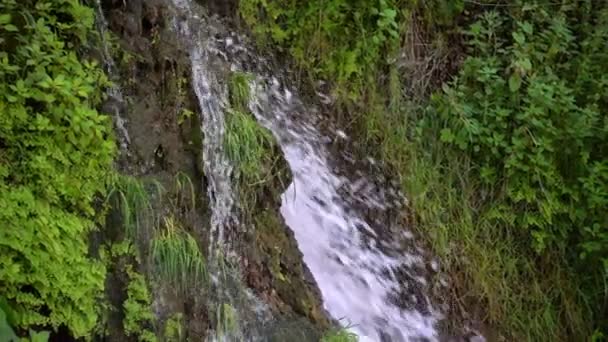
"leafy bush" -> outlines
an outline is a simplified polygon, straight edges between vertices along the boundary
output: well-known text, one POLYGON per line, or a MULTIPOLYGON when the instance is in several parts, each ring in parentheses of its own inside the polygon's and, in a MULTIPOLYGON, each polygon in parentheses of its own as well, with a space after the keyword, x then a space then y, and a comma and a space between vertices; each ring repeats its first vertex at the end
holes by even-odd
POLYGON ((0 291, 17 313, 18 328, 65 325, 75 337, 85 336, 97 322, 96 302, 102 291, 105 272, 102 264, 88 257, 87 235, 94 227, 94 198, 106 191, 105 178, 110 169, 115 149, 108 118, 98 114, 95 110, 101 99, 101 90, 108 82, 98 65, 82 59, 72 49, 84 45, 93 23, 94 13, 76 0, 26 1, 5 0, 0 3, 0 242, 0 291))
MULTIPOLYGON (((595 316, 585 320, 600 327, 605 315, 605 301, 604 282, 608 273, 608 165, 608 117, 606 113, 608 79, 604 72, 608 66, 608 5, 599 2, 583 1, 547 5, 542 2, 515 2, 503 12, 487 11, 466 32, 469 43, 469 53, 458 76, 432 99, 429 110, 418 126, 421 137, 437 134, 446 147, 461 160, 471 160, 472 164, 461 183, 479 180, 475 193, 476 211, 471 213, 480 227, 489 227, 495 236, 506 235, 504 242, 516 248, 517 255, 508 258, 527 268, 500 271, 512 279, 533 271, 528 291, 500 291, 519 297, 505 298, 502 311, 514 306, 532 313, 542 307, 543 322, 524 313, 528 319, 515 324, 521 330, 509 332, 515 334, 534 332, 528 335, 539 339, 543 336, 583 338, 590 328, 572 324, 588 314, 587 305, 594 306, 595 316), (547 285, 542 276, 559 281, 547 285), (553 299, 549 302, 538 301, 545 296, 553 299), (571 293, 580 284, 579 293, 571 293)), ((442 168, 455 168, 455 158, 442 168)))
POLYGON ((314 0, 310 1, 242 0, 239 4, 240 14, 262 44, 272 43, 290 54, 297 64, 309 77, 312 82, 321 79, 331 82, 338 99, 347 103, 362 100, 369 90, 371 84, 375 84, 396 57, 408 23, 413 13, 423 18, 429 26, 434 26, 451 24, 456 16, 464 10, 464 0, 416 0, 412 1, 396 0, 314 0))
POLYGON ((564 6, 557 11, 529 3, 510 16, 502 16, 495 12, 487 12, 468 32, 471 38, 471 55, 465 62, 458 78, 444 89, 444 94, 436 97, 433 104, 446 124, 441 133, 442 141, 463 150, 478 162, 478 176, 489 186, 493 186, 505 201, 491 210, 495 218, 531 232, 533 247, 539 252, 555 247, 565 249, 578 242, 585 257, 608 258, 608 246, 605 242, 608 231, 608 212, 598 209, 608 204, 608 161, 605 156, 608 149, 608 117, 605 110, 608 98, 608 78, 603 71, 608 65, 608 8, 564 6), (598 26, 588 27, 568 20, 577 10, 583 11, 598 26), (503 33, 514 26, 511 36, 503 33))

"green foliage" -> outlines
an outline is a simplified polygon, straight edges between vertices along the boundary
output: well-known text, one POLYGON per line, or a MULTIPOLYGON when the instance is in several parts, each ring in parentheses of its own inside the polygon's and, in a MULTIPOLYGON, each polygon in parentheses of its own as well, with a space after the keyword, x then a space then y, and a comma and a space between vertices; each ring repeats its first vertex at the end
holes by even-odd
POLYGON ((154 230, 160 225, 159 216, 156 212, 152 200, 155 199, 160 199, 164 193, 162 186, 157 182, 152 182, 147 185, 144 181, 132 177, 119 175, 112 182, 113 185, 107 197, 119 210, 122 216, 121 223, 127 238, 133 241, 139 241, 150 237, 154 230))
POLYGON ((94 227, 94 198, 106 192, 106 183, 115 149, 109 119, 93 110, 100 103, 103 87, 109 83, 97 64, 82 59, 72 50, 76 46, 83 46, 92 27, 94 16, 92 11, 75 0, 20 2, 7 0, 0 3, 0 152, 0 291, 15 310, 18 328, 66 326, 75 337, 86 336, 97 323, 96 301, 102 293, 105 270, 102 264, 88 257, 87 235, 94 227))
POLYGON ((176 223, 172 217, 165 218, 164 229, 157 233, 152 242, 152 261, 155 274, 166 284, 184 293, 188 293, 189 289, 198 289, 206 280, 206 270, 204 258, 195 239, 189 234, 178 227, 176 223))
POLYGON ((591 310, 581 297, 580 290, 582 283, 564 262, 562 255, 553 251, 545 257, 539 258, 527 247, 522 233, 507 224, 499 224, 484 214, 488 193, 481 190, 481 182, 472 171, 472 163, 457 152, 448 150, 438 142, 436 136, 429 135, 422 141, 407 146, 408 151, 406 165, 401 167, 403 173, 402 184, 412 202, 412 210, 416 215, 416 224, 422 236, 426 238, 446 269, 459 270, 452 275, 453 286, 459 290, 455 300, 465 309, 479 305, 484 308, 484 318, 496 333, 504 336, 508 340, 543 341, 569 340, 566 336, 579 336, 571 340, 583 340, 591 328, 591 310))
POLYGON ((269 150, 274 144, 273 136, 269 131, 259 125, 255 119, 250 113, 233 110, 228 113, 225 140, 228 155, 233 162, 235 162, 239 176, 250 185, 264 182, 268 180, 270 168, 268 166, 272 165, 273 160, 269 160, 271 157, 269 150))
POLYGON ((399 7, 397 2, 384 0, 372 1, 357 0, 306 1, 246 0, 240 2, 240 13, 260 40, 267 39, 286 48, 294 58, 297 64, 310 73, 312 77, 324 78, 336 83, 337 89, 343 96, 354 99, 358 97, 364 86, 382 64, 386 49, 390 50, 399 40, 399 29, 398 25, 399 7))
POLYGON ((241 73, 234 73, 229 80, 230 100, 232 109, 228 113, 226 120, 225 144, 229 158, 236 164, 238 176, 245 187, 249 187, 267 182, 272 176, 272 171, 275 160, 272 153, 276 145, 274 138, 270 132, 259 124, 248 109, 250 95, 249 83, 251 76, 241 73))
POLYGON ((607 197, 606 153, 607 149, 606 78, 604 71, 608 65, 607 5, 589 1, 547 5, 542 2, 517 2, 501 11, 483 12, 465 33, 469 43, 469 53, 457 77, 432 98, 428 109, 416 124, 416 138, 407 149, 409 162, 402 162, 405 187, 410 194, 421 227, 448 268, 461 270, 456 280, 487 307, 487 320, 496 326, 500 333, 515 339, 534 340, 585 340, 605 319, 605 291, 608 220, 606 211, 607 197))
POLYGON ((11 326, 11 325, 15 323, 10 316, 10 312, 5 312, 6 309, 0 305, 0 340, 3 341, 13 342, 18 340, 11 326))
POLYGON ((252 80, 252 76, 249 74, 241 72, 233 72, 230 76, 228 81, 229 97, 230 103, 233 109, 237 111, 244 112, 248 112, 248 107, 251 95, 250 92, 250 83, 252 80))
POLYGON ((237 321, 237 316, 234 308, 230 304, 226 303, 222 303, 217 306, 216 311, 216 333, 220 336, 230 336, 230 333, 235 332, 238 326, 237 321))
POLYGON ((183 319, 183 314, 181 313, 174 314, 166 321, 164 331, 164 336, 166 341, 170 341, 172 342, 177 341, 181 341, 185 340, 185 333, 183 325, 184 324, 183 319))
POLYGON ((339 329, 337 330, 333 330, 329 332, 322 337, 321 342, 357 342, 358 340, 357 335, 345 329, 339 329))
POLYGON ((123 323, 125 332, 128 336, 138 337, 138 341, 154 342, 158 340, 151 329, 152 325, 155 320, 155 316, 151 309, 152 301, 150 293, 147 287, 145 277, 141 274, 134 271, 130 265, 126 270, 129 277, 129 282, 127 288, 127 298, 123 304, 125 315, 123 323))
POLYGON ((445 88, 443 94, 436 97, 433 104, 444 124, 441 134, 442 141, 467 153, 477 164, 476 173, 487 186, 496 188, 501 201, 490 210, 490 215, 495 219, 529 231, 534 249, 540 253, 548 248, 569 249, 577 243, 588 262, 608 261, 608 246, 605 242, 608 231, 608 213, 605 209, 608 202, 608 161, 605 156, 608 149, 608 117, 605 110, 608 98, 608 78, 603 71, 608 65, 608 7, 599 5, 594 7, 574 4, 560 8, 549 8, 527 2, 521 9, 507 15, 489 11, 467 32, 471 42, 471 55, 465 62, 458 78, 445 88), (586 16, 598 24, 590 27, 568 19, 576 14, 586 16), (510 35, 504 32, 512 28, 510 35))
POLYGON ((379 79, 388 67, 394 63, 404 36, 416 32, 407 32, 409 21, 420 16, 430 29, 436 26, 452 24, 454 20, 464 9, 464 0, 416 0, 412 1, 396 0, 314 0, 310 1, 242 0, 239 4, 240 14, 261 44, 269 43, 286 51, 293 57, 297 66, 307 74, 311 81, 321 79, 330 81, 339 100, 348 104, 361 104, 371 85, 385 82, 379 79))

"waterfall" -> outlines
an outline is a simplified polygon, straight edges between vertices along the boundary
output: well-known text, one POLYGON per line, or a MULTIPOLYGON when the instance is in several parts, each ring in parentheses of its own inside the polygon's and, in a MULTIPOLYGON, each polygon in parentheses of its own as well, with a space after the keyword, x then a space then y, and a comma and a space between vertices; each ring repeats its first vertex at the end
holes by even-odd
MULTIPOLYGON (((238 208, 231 180, 232 167, 223 148, 224 115, 227 104, 225 73, 232 70, 245 71, 255 76, 251 84, 250 110, 261 124, 274 134, 284 154, 293 175, 293 181, 283 195, 281 213, 294 234, 304 259, 321 291, 324 307, 331 316, 360 337, 361 341, 384 341, 439 340, 437 325, 444 317, 430 298, 431 278, 429 269, 435 269, 401 216, 406 200, 393 186, 379 184, 376 177, 351 156, 330 150, 328 142, 349 139, 341 130, 320 124, 323 120, 313 101, 303 101, 295 88, 288 86, 288 76, 268 60, 257 55, 247 48, 246 38, 217 27, 218 23, 205 19, 203 14, 192 9, 197 5, 187 0, 174 0, 174 5, 182 14, 174 23, 176 29, 190 46, 193 85, 200 104, 202 129, 204 134, 203 159, 204 171, 209 183, 208 194, 211 201, 212 218, 211 222, 212 248, 230 246, 235 235, 228 232, 246 230, 237 219, 238 208)), ((248 340, 256 340, 254 333, 245 329, 240 332, 248 340)), ((321 96, 316 101, 325 103, 329 97, 321 96)))

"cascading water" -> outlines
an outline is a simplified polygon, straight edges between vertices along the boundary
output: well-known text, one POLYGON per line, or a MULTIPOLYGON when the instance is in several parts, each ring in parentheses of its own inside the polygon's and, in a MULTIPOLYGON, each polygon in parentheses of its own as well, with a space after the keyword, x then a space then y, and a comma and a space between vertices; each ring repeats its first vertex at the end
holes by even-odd
POLYGON ((207 189, 211 210, 209 252, 210 260, 209 271, 212 282, 209 295, 209 306, 217 311, 212 312, 218 325, 210 333, 209 341, 241 341, 246 340, 259 341, 257 329, 271 318, 267 307, 256 298, 240 281, 240 271, 230 263, 236 260, 236 245, 237 235, 245 230, 244 224, 240 223, 238 219, 239 210, 231 180, 233 168, 224 150, 225 119, 224 114, 227 108, 227 88, 221 79, 219 70, 224 67, 216 57, 216 53, 210 44, 213 26, 191 9, 189 1, 173 0, 178 13, 174 19, 174 28, 184 39, 185 43, 189 45, 193 85, 199 103, 201 128, 204 136, 202 159, 204 173, 208 184, 207 189), (228 320, 232 326, 228 327, 228 320))
MULTIPOLYGON (((209 195, 212 205, 212 222, 213 242, 216 246, 230 244, 231 238, 225 228, 239 226, 235 216, 236 204, 231 182, 231 166, 223 150, 224 116, 226 89, 222 76, 228 70, 239 70, 252 73, 256 79, 251 83, 252 95, 250 109, 260 123, 273 132, 278 141, 293 174, 293 181, 282 197, 282 214, 294 234, 305 261, 321 291, 325 308, 332 317, 357 334, 362 341, 439 340, 436 324, 443 318, 429 298, 429 269, 437 268, 428 262, 398 214, 403 211, 403 197, 392 188, 379 186, 350 157, 330 151, 327 142, 333 140, 332 135, 323 132, 318 124, 320 115, 313 105, 303 103, 296 93, 281 85, 277 71, 271 67, 269 62, 253 54, 239 42, 242 38, 214 26, 190 8, 196 5, 186 0, 173 0, 181 15, 175 26, 191 45, 193 84, 200 103, 202 127, 204 134, 204 170, 209 182, 209 195)), ((347 139, 341 131, 334 130, 335 139, 347 139)), ((249 340, 256 340, 248 331, 242 335, 249 340)))
POLYGON ((108 98, 106 102, 105 109, 109 112, 111 112, 116 132, 118 132, 118 138, 121 153, 128 155, 129 147, 131 143, 129 135, 126 126, 126 121, 121 114, 125 103, 122 92, 118 84, 117 80, 119 76, 117 70, 115 62, 110 52, 109 44, 106 39, 106 31, 108 24, 102 9, 101 0, 97 0, 96 3, 97 16, 96 14, 97 27, 101 40, 104 68, 109 77, 112 82, 111 86, 105 91, 108 98))
POLYGON ((282 213, 287 223, 294 233, 305 262, 311 271, 322 293, 325 308, 335 319, 339 319, 364 341, 408 341, 416 339, 437 339, 436 324, 441 316, 432 306, 424 290, 428 285, 425 275, 425 261, 413 244, 411 233, 396 224, 389 226, 389 222, 380 218, 399 205, 399 195, 388 193, 377 187, 361 173, 353 178, 341 173, 332 156, 323 142, 328 140, 312 126, 301 119, 316 115, 315 111, 301 102, 291 91, 281 89, 277 82, 262 81, 256 88, 257 97, 252 101, 250 108, 264 125, 273 131, 279 141, 293 174, 293 181, 282 197, 282 213), (376 217, 365 217, 370 210, 376 217))

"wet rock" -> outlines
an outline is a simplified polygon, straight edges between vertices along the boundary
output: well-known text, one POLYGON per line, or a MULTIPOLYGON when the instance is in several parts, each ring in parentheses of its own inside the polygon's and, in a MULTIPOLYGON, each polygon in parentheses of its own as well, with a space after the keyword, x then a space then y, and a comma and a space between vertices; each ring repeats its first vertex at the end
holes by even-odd
MULTIPOLYGON (((168 190, 174 186, 177 174, 186 174, 193 183, 198 210, 177 210, 175 214, 182 227, 187 230, 204 246, 207 233, 203 231, 208 225, 205 184, 199 168, 201 135, 197 117, 177 122, 183 108, 195 113, 199 111, 189 81, 190 62, 186 53, 178 44, 174 33, 169 30, 165 22, 170 16, 166 2, 162 0, 102 0, 101 4, 108 23, 108 28, 116 37, 120 47, 109 51, 116 65, 116 75, 109 75, 119 88, 122 95, 120 101, 111 95, 100 110, 110 115, 121 115, 125 121, 124 127, 128 132, 128 153, 122 154, 117 163, 120 172, 130 175, 152 179, 168 190)), ((161 284, 154 284, 155 309, 160 326, 174 312, 184 313, 185 330, 190 340, 200 341, 205 339, 209 326, 209 319, 204 297, 200 292, 176 295, 161 284)), ((123 285, 117 276, 109 277, 107 289, 117 308, 121 307, 123 285)), ((122 316, 118 314, 112 316, 116 330, 110 340, 129 341, 120 331, 122 316)), ((168 208, 159 208, 159 212, 165 212, 168 208)))

